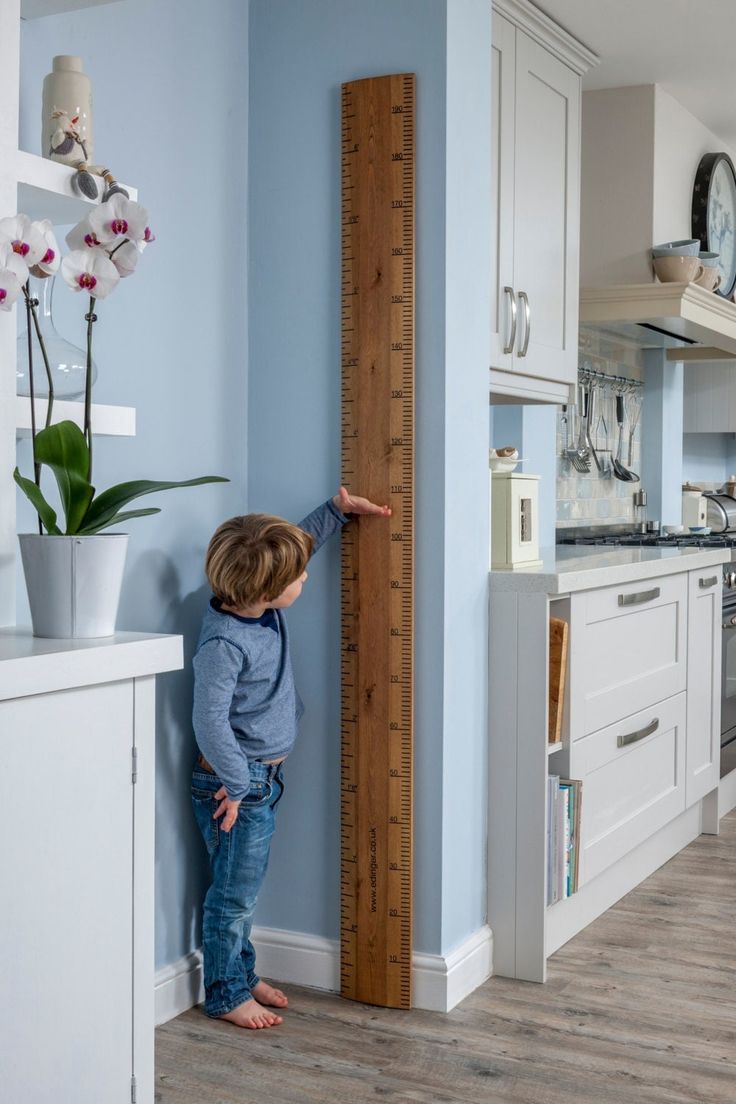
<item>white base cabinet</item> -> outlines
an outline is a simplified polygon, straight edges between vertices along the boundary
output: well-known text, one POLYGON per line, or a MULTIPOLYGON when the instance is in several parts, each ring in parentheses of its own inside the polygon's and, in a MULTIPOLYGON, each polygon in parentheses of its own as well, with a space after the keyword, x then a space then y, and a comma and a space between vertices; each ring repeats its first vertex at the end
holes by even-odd
POLYGON ((701 799, 718 785, 720 769, 722 624, 722 578, 720 568, 689 573, 687 719, 687 746, 686 803, 688 807, 701 799))
POLYGON ((0 631, 0 735, 6 783, 0 809, 0 829, 4 843, 0 868, 2 895, 0 962, 3 992, 0 1022, 3 1056, 3 1098, 11 1101, 73 1101, 77 1104, 153 1104, 154 961, 153 957, 154 853, 155 672, 181 667, 181 638, 120 635, 107 641, 38 641, 11 630, 0 631))
POLYGON ((500 589, 491 591, 488 912, 494 940, 494 973, 536 981, 546 979, 546 957, 702 831, 717 831, 719 773, 722 567, 716 566, 558 595, 500 589), (546 906, 548 776, 582 780, 579 888, 571 897, 546 906), (549 616, 568 621, 570 649, 561 745, 547 746, 548 712, 549 616))

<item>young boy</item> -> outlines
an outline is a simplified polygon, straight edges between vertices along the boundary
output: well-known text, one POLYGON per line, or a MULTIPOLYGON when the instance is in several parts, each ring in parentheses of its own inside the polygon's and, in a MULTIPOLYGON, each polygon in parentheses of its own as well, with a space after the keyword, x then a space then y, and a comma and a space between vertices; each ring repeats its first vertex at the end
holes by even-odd
POLYGON ((266 1007, 286 1008, 287 997, 255 974, 255 951, 249 939, 257 896, 266 871, 277 805, 284 792, 283 762, 293 747, 303 706, 294 684, 284 610, 297 599, 307 578, 306 565, 311 555, 354 514, 390 515, 390 509, 352 495, 343 488, 296 526, 280 518, 256 514, 233 518, 219 526, 209 543, 205 568, 214 595, 207 609, 194 658, 194 729, 200 754, 192 775, 192 798, 195 815, 209 854, 212 881, 203 905, 203 944, 206 1013, 248 1029, 279 1025, 283 1018, 266 1007))

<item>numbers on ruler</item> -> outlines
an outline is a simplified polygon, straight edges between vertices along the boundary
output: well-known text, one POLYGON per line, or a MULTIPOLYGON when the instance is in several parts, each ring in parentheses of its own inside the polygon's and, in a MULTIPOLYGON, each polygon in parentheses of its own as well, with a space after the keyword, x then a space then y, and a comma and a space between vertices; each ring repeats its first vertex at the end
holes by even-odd
POLYGON ((412 590, 412 534, 410 522, 413 485, 413 208, 413 78, 396 78, 384 102, 385 124, 362 119, 362 88, 343 85, 343 173, 342 368, 342 457, 353 479, 362 466, 364 449, 376 449, 386 463, 385 482, 389 486, 400 531, 389 532, 391 569, 399 574, 389 580, 388 602, 375 629, 389 630, 392 661, 383 676, 388 708, 379 737, 384 777, 381 812, 373 823, 380 833, 377 861, 388 877, 389 893, 379 884, 378 899, 365 892, 373 868, 357 869, 367 858, 360 842, 365 825, 360 752, 364 645, 357 645, 357 630, 372 629, 368 617, 361 618, 362 544, 345 540, 342 576, 343 618, 343 760, 344 919, 342 930, 349 942, 342 944, 344 990, 352 997, 366 991, 364 981, 356 977, 355 953, 360 960, 362 919, 371 933, 373 923, 383 924, 387 940, 382 955, 392 1000, 406 1007, 411 999, 407 972, 410 968, 411 880, 411 751, 411 684, 412 590), (370 296, 386 338, 379 367, 364 332, 371 312, 365 313, 356 281, 365 266, 364 245, 371 240, 376 212, 382 255, 389 254, 379 282, 369 273, 370 296), (363 371, 377 372, 371 381, 391 403, 384 437, 363 430, 363 371), (383 211, 361 206, 369 183, 361 172, 369 131, 382 188, 378 193, 383 211), (365 915, 366 908, 379 914, 373 921, 365 915))

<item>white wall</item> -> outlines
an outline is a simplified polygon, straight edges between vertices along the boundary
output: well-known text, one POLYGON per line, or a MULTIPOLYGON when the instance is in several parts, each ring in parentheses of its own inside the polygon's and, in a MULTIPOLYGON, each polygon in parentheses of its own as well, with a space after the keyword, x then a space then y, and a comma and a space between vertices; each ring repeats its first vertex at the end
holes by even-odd
POLYGON ((704 153, 723 150, 736 159, 736 153, 657 84, 586 92, 582 98, 581 287, 651 282, 653 278, 649 249, 660 242, 691 237, 691 212, 692 190, 698 165, 704 153))

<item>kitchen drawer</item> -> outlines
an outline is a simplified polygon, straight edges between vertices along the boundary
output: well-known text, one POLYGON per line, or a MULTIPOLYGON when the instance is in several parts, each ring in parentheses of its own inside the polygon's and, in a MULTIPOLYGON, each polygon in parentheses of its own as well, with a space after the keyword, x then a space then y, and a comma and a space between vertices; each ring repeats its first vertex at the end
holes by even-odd
POLYGON ((589 881, 657 831, 685 809, 686 694, 682 693, 617 722, 575 743, 570 749, 570 777, 582 779, 581 881, 589 881))
POLYGON ((686 641, 688 598, 688 578, 686 573, 572 594, 570 636, 570 738, 574 741, 686 689, 687 676, 686 641))

